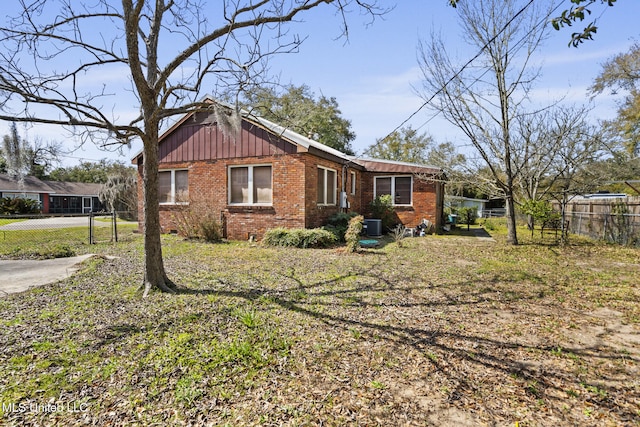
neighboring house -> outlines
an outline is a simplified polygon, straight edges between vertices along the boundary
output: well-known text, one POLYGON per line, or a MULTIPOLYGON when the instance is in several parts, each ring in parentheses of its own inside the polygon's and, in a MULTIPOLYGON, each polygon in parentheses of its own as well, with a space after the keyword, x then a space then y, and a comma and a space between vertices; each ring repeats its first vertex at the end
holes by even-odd
POLYGON ((480 218, 484 217, 487 204, 489 203, 489 200, 483 199, 468 198, 466 197, 449 195, 445 195, 445 208, 454 208, 473 207, 477 208, 478 216, 480 218))
MULTIPOLYGON (((221 221, 224 237, 235 240, 244 240, 253 235, 259 238, 269 229, 277 227, 298 228, 314 228, 324 225, 329 217, 338 212, 357 212, 368 216, 369 205, 376 195, 394 194, 395 212, 404 225, 414 227, 426 219, 436 224, 441 225, 444 191, 444 175, 441 169, 405 163, 355 158, 268 121, 248 114, 243 114, 240 131, 234 138, 224 134, 216 125, 214 115, 203 112, 185 116, 161 136, 159 142, 159 176, 160 222, 164 233, 177 230, 174 220, 175 210, 184 209, 188 202, 204 202, 221 221)), ((143 156, 141 152, 133 160, 139 171, 139 218, 144 218, 142 212, 142 174, 143 156)))
POLYGON ((95 212, 103 210, 103 206, 99 200, 98 195, 102 184, 51 181, 43 180, 30 176, 25 176, 20 179, 4 174, 0 174, 0 197, 25 198, 36 200, 40 203, 41 213, 84 213, 95 212))

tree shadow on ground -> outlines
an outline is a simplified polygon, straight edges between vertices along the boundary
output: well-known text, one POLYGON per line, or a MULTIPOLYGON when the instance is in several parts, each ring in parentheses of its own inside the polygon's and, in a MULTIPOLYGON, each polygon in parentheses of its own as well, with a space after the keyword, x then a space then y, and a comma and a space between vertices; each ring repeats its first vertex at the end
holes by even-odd
MULTIPOLYGON (((599 344, 588 345, 572 344, 559 339, 545 340, 546 334, 534 329, 532 335, 541 335, 537 340, 527 336, 507 336, 500 332, 509 327, 517 328, 520 320, 530 318, 527 327, 534 327, 540 306, 538 293, 516 287, 507 295, 494 289, 496 278, 486 278, 483 283, 464 281, 447 284, 429 284, 400 285, 370 270, 353 270, 332 279, 308 282, 292 269, 281 275, 278 288, 274 288, 255 275, 251 286, 236 290, 233 283, 220 281, 209 289, 182 289, 181 294, 212 295, 241 299, 253 305, 268 303, 321 323, 333 330, 347 333, 356 329, 362 334, 385 342, 388 348, 403 348, 420 355, 422 362, 432 366, 431 372, 444 379, 450 388, 447 393, 447 403, 460 407, 479 408, 495 422, 512 421, 506 413, 496 413, 496 403, 488 399, 494 387, 510 387, 514 394, 513 398, 533 409, 547 408, 558 420, 575 421, 575 415, 568 409, 582 405, 604 413, 614 413, 619 421, 630 422, 638 416, 632 399, 625 403, 634 387, 628 383, 629 377, 613 369, 600 368, 597 374, 586 373, 585 367, 625 363, 638 366, 640 359, 638 352, 621 354, 613 345, 599 344), (515 316, 502 325, 493 325, 490 317, 496 311, 504 311, 509 316, 515 316), (415 322, 400 322, 392 314, 403 311, 415 322), (474 326, 474 319, 487 324, 486 328, 474 326), (454 327, 459 314, 462 327, 454 327), (519 306, 519 310, 506 308, 508 304, 519 306), (476 289, 472 292, 460 292, 464 289, 476 289)), ((427 383, 432 379, 425 375, 420 381, 427 383)), ((539 420, 545 420, 543 411, 538 414, 539 420)))

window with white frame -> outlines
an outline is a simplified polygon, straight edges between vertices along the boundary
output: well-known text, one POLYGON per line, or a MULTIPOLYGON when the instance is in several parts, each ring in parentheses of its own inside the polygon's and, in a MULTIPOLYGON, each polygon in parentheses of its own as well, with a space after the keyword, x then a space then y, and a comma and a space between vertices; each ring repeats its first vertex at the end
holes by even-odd
POLYGON ((160 204, 166 204, 187 203, 189 194, 188 189, 188 170, 162 170, 158 172, 159 182, 159 200, 160 204))
POLYGON ((318 205, 336 205, 337 179, 337 174, 336 170, 331 169, 320 166, 318 166, 317 189, 317 201, 318 205))
POLYGON ((249 166, 229 166, 229 204, 248 205, 272 205, 272 165, 251 165, 249 166))
POLYGON ((391 176, 389 177, 375 177, 374 184, 374 198, 384 195, 392 195, 393 203, 395 205, 412 205, 412 176, 391 176))
POLYGON ((356 193, 356 172, 352 171, 350 174, 351 178, 351 195, 355 195, 356 193))

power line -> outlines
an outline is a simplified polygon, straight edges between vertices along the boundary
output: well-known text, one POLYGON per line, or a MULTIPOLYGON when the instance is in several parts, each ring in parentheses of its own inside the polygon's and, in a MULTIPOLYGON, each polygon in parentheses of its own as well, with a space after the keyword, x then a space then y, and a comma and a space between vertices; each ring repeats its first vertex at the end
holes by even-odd
MULTIPOLYGON (((523 13, 527 8, 533 4, 534 0, 531 0, 517 12, 500 30, 500 31, 484 44, 478 52, 469 60, 448 80, 426 101, 415 111, 410 115, 403 122, 381 139, 385 139, 397 131, 420 112, 424 108, 437 96, 453 81, 460 76, 460 74, 478 58, 490 44, 494 42, 511 24, 515 19, 523 13)), ((437 114, 428 120, 431 121, 437 114)), ((420 126, 421 128, 424 124, 420 126)))

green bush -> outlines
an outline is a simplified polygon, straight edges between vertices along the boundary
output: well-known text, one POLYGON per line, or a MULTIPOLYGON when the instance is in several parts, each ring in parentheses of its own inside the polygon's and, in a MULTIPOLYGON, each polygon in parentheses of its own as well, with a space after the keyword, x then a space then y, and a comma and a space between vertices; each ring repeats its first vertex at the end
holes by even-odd
POLYGON ((322 247, 326 247, 335 244, 338 240, 335 234, 327 230, 319 228, 313 229, 290 229, 282 227, 267 230, 262 240, 263 244, 270 246, 293 247, 303 248, 322 247))
POLYGON ((470 225, 475 224, 478 217, 478 208, 474 206, 475 207, 462 207, 458 209, 459 220, 461 224, 466 224, 469 231, 470 225))
POLYGON ((40 212, 40 204, 37 200, 22 198, 16 198, 2 197, 0 200, 0 214, 4 215, 23 214, 27 214, 36 213, 40 212))
POLYGON ((331 216, 327 221, 327 224, 323 228, 335 234, 339 241, 344 242, 345 240, 345 234, 349 225, 350 220, 360 214, 354 212, 346 213, 340 212, 331 216))
POLYGON ((387 194, 387 195, 378 196, 372 201, 370 205, 371 211, 373 218, 381 219, 381 224, 383 231, 391 229, 395 224, 395 219, 393 201, 392 196, 387 194))
POLYGON ((345 234, 346 247, 348 252, 356 252, 359 247, 360 236, 362 232, 364 220, 363 216, 359 215, 352 218, 349 222, 348 227, 345 234))

